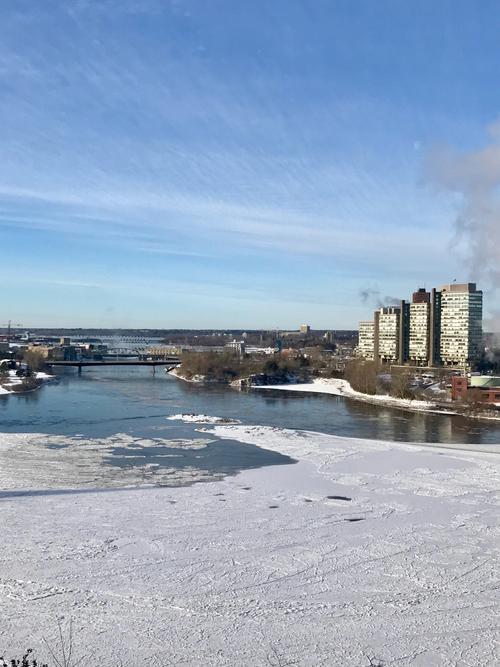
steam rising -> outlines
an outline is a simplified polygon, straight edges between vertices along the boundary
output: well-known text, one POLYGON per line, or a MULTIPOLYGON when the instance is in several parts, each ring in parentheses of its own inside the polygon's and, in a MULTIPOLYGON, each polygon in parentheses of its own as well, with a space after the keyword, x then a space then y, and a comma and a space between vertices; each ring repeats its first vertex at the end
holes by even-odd
MULTIPOLYGON (((481 282, 482 286, 492 291, 493 300, 496 292, 500 287, 500 123, 489 127, 489 143, 479 150, 461 151, 448 147, 435 150, 429 155, 427 163, 427 172, 433 182, 446 191, 453 193, 459 197, 459 211, 455 224, 455 246, 464 256, 469 268, 469 276, 471 280, 481 282)), ((488 323, 495 331, 500 332, 500 309, 493 310, 493 321, 488 323)))
POLYGON ((399 305, 401 301, 398 297, 390 296, 381 296, 380 290, 373 288, 362 288, 359 292, 360 299, 364 305, 371 304, 374 308, 389 307, 387 306, 399 305))

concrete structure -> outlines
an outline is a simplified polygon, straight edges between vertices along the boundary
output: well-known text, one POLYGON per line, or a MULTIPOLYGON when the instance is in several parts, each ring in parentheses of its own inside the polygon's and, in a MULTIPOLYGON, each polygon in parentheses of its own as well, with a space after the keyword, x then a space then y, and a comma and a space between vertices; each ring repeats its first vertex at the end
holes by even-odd
POLYGON ((382 361, 391 362, 395 362, 399 360, 400 343, 400 331, 401 307, 391 306, 392 307, 381 308, 378 314, 378 356, 382 361))
POLYGON ((476 283, 470 283, 460 284, 454 283, 441 287, 440 330, 440 354, 441 362, 446 365, 469 365, 480 358, 482 345, 482 311, 483 297, 482 292, 476 289, 476 283))
POLYGON ((225 347, 235 351, 235 352, 241 356, 246 353, 245 352, 245 345, 246 347, 245 341, 239 341, 235 340, 228 342, 225 346, 225 347))
POLYGON ((302 334, 308 335, 309 334, 311 330, 310 325, 306 324, 302 324, 301 326, 300 324, 299 332, 302 334))
POLYGON ((323 336, 323 338, 327 343, 331 344, 335 343, 335 333, 332 331, 326 331, 323 336))
POLYGON ((360 356, 366 359, 373 360, 374 358, 375 321, 363 321, 359 323, 359 333, 358 352, 360 356))
POLYGON ((29 345, 27 348, 28 351, 39 355, 42 359, 56 361, 54 360, 65 361, 71 361, 76 359, 77 353, 75 346, 41 345, 29 345))
POLYGON ((441 361, 440 352, 441 313, 441 293, 437 289, 433 288, 431 294, 429 334, 429 365, 433 367, 440 365, 441 361))
POLYGON ((399 328, 398 332, 399 336, 398 347, 398 363, 401 364, 405 363, 408 359, 409 355, 409 333, 410 311, 410 304, 403 299, 400 306, 399 323, 399 328))
POLYGON ((144 351, 144 355, 153 359, 160 359, 167 358, 171 356, 180 356, 185 349, 188 348, 179 346, 172 345, 158 345, 154 346, 150 346, 144 351))
POLYGON ((430 334, 431 312, 431 294, 424 289, 420 289, 413 294, 412 302, 409 307, 409 342, 408 357, 410 361, 418 365, 427 364, 430 357, 430 334))
POLYGON ((422 288, 414 292, 411 305, 403 300, 400 305, 376 310, 373 322, 360 322, 358 354, 368 359, 379 359, 386 362, 402 364, 409 361, 413 365, 435 367, 440 365, 469 366, 480 358, 483 347, 482 332, 482 292, 476 289, 476 283, 454 284, 443 286, 440 290, 432 289, 431 294, 422 288))

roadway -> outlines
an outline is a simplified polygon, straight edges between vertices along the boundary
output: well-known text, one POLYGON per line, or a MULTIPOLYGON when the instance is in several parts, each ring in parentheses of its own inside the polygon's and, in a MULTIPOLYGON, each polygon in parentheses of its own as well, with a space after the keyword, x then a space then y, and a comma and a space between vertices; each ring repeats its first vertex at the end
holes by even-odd
POLYGON ((80 369, 84 367, 117 366, 148 366, 152 367, 159 366, 173 366, 178 365, 181 363, 179 358, 173 357, 160 360, 152 359, 145 360, 135 359, 136 360, 122 359, 90 360, 48 360, 45 362, 48 366, 57 367, 76 367, 80 369))

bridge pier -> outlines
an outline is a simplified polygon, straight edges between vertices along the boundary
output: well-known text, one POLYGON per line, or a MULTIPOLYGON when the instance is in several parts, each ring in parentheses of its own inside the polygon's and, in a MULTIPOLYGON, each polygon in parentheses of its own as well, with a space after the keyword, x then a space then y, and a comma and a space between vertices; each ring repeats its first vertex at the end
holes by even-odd
POLYGON ((78 374, 81 375, 82 371, 82 365, 78 365, 78 374))

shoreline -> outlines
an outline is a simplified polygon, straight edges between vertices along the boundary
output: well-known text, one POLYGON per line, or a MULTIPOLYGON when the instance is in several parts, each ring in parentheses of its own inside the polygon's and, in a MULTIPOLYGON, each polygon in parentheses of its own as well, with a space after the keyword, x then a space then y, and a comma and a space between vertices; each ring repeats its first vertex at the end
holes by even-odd
POLYGON ((251 389, 264 390, 272 390, 322 394, 326 394, 350 399, 382 407, 394 408, 405 411, 442 415, 459 416, 469 419, 476 419, 492 421, 500 421, 500 417, 474 414, 466 415, 454 410, 441 409, 438 405, 428 401, 405 399, 400 399, 385 395, 368 395, 354 390, 346 380, 333 378, 329 379, 323 378, 315 378, 312 383, 255 386, 251 389))
POLYGON ((59 381, 57 376, 48 374, 40 371, 35 373, 32 379, 39 381, 39 385, 22 390, 16 390, 11 388, 21 386, 25 378, 16 376, 13 371, 9 371, 9 380, 2 385, 0 383, 0 397, 8 396, 23 395, 37 391, 46 384, 55 383, 59 381))

